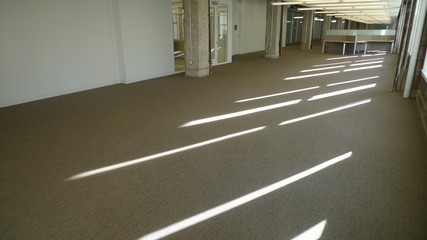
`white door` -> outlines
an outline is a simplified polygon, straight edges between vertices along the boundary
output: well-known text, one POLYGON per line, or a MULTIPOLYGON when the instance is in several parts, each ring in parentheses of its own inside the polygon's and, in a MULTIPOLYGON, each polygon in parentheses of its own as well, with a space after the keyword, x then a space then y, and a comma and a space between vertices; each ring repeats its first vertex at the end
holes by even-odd
POLYGON ((220 0, 218 1, 211 1, 210 14, 210 31, 211 59, 213 65, 217 65, 231 62, 232 51, 231 50, 232 36, 231 5, 229 0, 220 0))

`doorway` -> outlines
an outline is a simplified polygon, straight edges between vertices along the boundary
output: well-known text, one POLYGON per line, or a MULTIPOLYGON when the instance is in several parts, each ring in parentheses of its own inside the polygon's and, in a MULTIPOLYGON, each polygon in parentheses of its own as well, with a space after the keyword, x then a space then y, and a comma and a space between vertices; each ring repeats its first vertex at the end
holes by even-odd
POLYGON ((230 63, 232 54, 231 49, 231 38, 232 34, 231 23, 231 5, 229 0, 221 0, 217 1, 211 1, 210 10, 210 47, 211 59, 212 65, 218 65, 228 63, 230 63))
POLYGON ((185 60, 184 37, 184 17, 183 4, 182 0, 172 0, 172 18, 173 36, 174 56, 174 60, 175 72, 180 72, 185 70, 185 60))

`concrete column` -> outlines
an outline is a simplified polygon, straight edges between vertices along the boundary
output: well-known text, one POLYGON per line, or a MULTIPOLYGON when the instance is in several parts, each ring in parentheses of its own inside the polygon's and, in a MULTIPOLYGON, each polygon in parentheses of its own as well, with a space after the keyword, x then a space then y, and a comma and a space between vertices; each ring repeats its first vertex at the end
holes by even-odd
POLYGON ((304 11, 302 27, 301 47, 302 50, 311 50, 312 48, 313 27, 314 25, 314 15, 315 15, 313 10, 308 10, 310 11, 304 11))
POLYGON ((209 20, 208 22, 209 14, 209 1, 191 0, 183 0, 184 12, 184 28, 185 60, 186 64, 185 71, 185 75, 191 77, 201 77, 209 75, 209 20))
POLYGON ((344 29, 344 26, 343 21, 345 21, 341 18, 337 18, 337 29, 340 30, 344 29))
POLYGON ((326 16, 325 14, 323 22, 323 27, 321 39, 323 41, 325 38, 327 30, 330 30, 331 29, 331 25, 332 17, 330 16, 326 16))
POLYGON ((286 46, 287 32, 287 26, 288 12, 289 6, 283 6, 282 23, 282 47, 284 47, 286 46))
POLYGON ((353 29, 351 28, 352 26, 352 22, 353 21, 349 20, 348 19, 346 29, 353 29))
POLYGON ((280 33, 281 13, 281 6, 272 6, 271 2, 276 2, 276 0, 267 0, 267 5, 266 24, 265 47, 265 58, 280 58, 280 48, 279 43, 280 37, 281 31, 280 33))

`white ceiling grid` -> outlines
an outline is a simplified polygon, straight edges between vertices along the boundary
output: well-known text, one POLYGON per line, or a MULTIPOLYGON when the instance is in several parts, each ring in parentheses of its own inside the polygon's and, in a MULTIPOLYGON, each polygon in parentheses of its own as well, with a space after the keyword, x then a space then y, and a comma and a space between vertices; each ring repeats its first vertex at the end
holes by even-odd
POLYGON ((297 8, 300 10, 315 10, 316 13, 324 13, 327 15, 349 20, 370 24, 390 24, 395 20, 399 12, 402 0, 284 0, 276 5, 299 5, 304 7, 297 8))

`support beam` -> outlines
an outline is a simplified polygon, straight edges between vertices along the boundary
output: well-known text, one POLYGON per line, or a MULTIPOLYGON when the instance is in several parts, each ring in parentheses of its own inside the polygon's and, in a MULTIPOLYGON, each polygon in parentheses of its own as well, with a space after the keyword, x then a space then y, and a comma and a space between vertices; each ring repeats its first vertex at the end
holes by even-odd
POLYGON ((191 77, 203 77, 209 75, 209 20, 208 22, 209 14, 209 1, 191 0, 183 0, 184 12, 184 21, 185 29, 184 33, 185 53, 185 60, 186 64, 185 71, 185 75, 191 77))
POLYGON ((425 19, 427 10, 427 1, 421 1, 423 0, 417 2, 416 10, 414 17, 415 24, 411 27, 413 28, 410 42, 410 46, 414 46, 407 51, 410 55, 410 59, 408 68, 403 96, 406 98, 410 97, 413 85, 413 81, 415 73, 415 69, 419 50, 420 46, 420 42, 423 34, 424 26, 425 19))
POLYGON ((288 12, 289 6, 281 6, 283 7, 282 18, 282 42, 281 46, 284 47, 286 46, 287 32, 287 26, 288 12))
POLYGON ((352 21, 351 20, 347 20, 347 24, 346 29, 351 29, 352 23, 352 21))
POLYGON ((267 4, 266 25, 265 48, 265 58, 280 58, 280 50, 281 48, 279 43, 281 31, 280 32, 281 16, 281 6, 272 6, 271 3, 277 0, 267 0, 267 4))
POLYGON ((302 27, 301 47, 302 50, 311 50, 312 48, 313 26, 314 28, 314 11, 310 10, 308 11, 304 11, 302 27))
POLYGON ((350 28, 348 29, 358 29, 358 22, 354 21, 352 21, 350 25, 350 28))
POLYGON ((344 20, 341 18, 337 18, 337 29, 339 30, 343 30, 344 28, 345 20, 344 20))
POLYGON ((321 39, 323 41, 325 39, 327 30, 330 30, 331 28, 332 17, 330 16, 324 16, 323 25, 323 27, 321 39))

